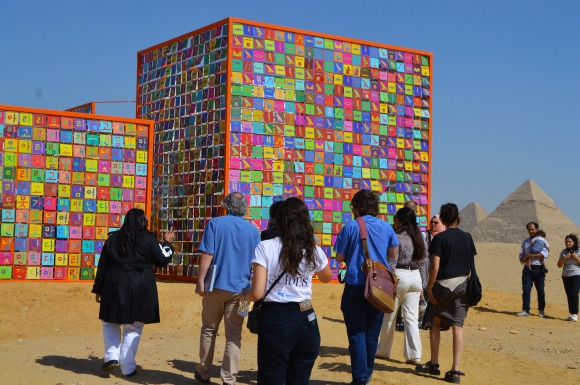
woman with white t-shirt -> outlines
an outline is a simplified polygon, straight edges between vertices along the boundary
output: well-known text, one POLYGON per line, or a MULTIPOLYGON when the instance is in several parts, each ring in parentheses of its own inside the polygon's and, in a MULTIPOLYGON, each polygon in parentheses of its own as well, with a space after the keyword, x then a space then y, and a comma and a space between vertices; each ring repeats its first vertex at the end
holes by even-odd
POLYGON ((252 264, 254 272, 251 287, 240 300, 256 301, 261 298, 274 282, 282 275, 280 279, 268 294, 261 308, 260 329, 258 335, 258 385, 275 385, 280 384, 307 385, 320 347, 320 334, 316 315, 310 302, 312 295, 312 277, 316 272, 320 281, 326 283, 330 281, 332 275, 325 253, 315 243, 314 234, 307 207, 300 199, 292 197, 285 200, 278 210, 276 217, 276 226, 280 234, 277 238, 260 242, 256 248, 252 264))
POLYGON ((276 213, 276 226, 281 236, 276 238, 260 242, 256 248, 252 264, 254 271, 251 288, 240 300, 255 301, 261 298, 279 276, 283 276, 266 296, 260 312, 260 330, 258 334, 258 385, 273 385, 280 384, 307 385, 320 347, 320 332, 312 304, 312 277, 315 272, 321 282, 328 283, 332 277, 328 260, 321 248, 316 245, 314 234, 307 207, 300 199, 292 197, 285 200, 276 213))

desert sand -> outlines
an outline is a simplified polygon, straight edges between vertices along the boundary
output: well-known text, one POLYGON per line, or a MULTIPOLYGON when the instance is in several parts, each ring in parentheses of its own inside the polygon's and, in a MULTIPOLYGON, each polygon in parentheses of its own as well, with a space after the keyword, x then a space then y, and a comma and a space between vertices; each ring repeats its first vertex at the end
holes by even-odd
MULTIPOLYGON (((0 314, 0 383, 8 385, 27 384, 71 385, 138 384, 196 384, 193 374, 198 358, 198 342, 200 327, 201 298, 194 293, 194 285, 187 283, 159 282, 162 323, 146 326, 137 358, 140 368, 137 376, 125 380, 117 370, 110 375, 100 372, 103 353, 100 322, 97 318, 98 306, 90 292, 91 283, 1 282, 0 287, 2 306, 0 314)), ((460 380, 464 384, 580 384, 580 354, 579 323, 564 321, 568 314, 560 270, 556 266, 556 251, 561 249, 560 245, 552 245, 554 251, 548 262, 550 269, 546 281, 547 305, 545 318, 538 317, 536 295, 532 294, 532 316, 523 318, 516 317, 515 313, 521 310, 521 267, 517 261, 518 245, 476 243, 479 253, 475 261, 484 287, 484 297, 478 306, 469 310, 465 327, 465 344, 461 368, 467 375, 460 380)), ((319 319, 322 337, 322 346, 311 377, 311 384, 348 384, 351 380, 346 332, 339 307, 343 287, 339 284, 315 284, 313 302, 319 319)), ((397 332, 392 359, 377 359, 372 384, 441 384, 443 378, 417 374, 412 366, 405 364, 402 354, 402 333, 397 332)), ((238 384, 256 384, 256 337, 244 329, 241 367, 238 384)), ((443 373, 451 367, 451 332, 443 332, 440 365, 443 373)), ((224 341, 222 329, 217 340, 213 375, 218 375, 224 341)), ((423 363, 429 359, 428 331, 421 331, 423 346, 423 363)), ((213 377, 212 383, 221 384, 219 377, 213 377)))

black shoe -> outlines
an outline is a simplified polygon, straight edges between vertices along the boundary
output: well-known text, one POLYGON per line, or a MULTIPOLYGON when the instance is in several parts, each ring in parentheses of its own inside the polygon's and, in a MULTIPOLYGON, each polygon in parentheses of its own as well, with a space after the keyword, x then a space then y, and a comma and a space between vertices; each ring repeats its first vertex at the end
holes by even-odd
POLYGON ((128 374, 124 375, 122 375, 126 378, 130 378, 136 375, 137 373, 137 369, 134 370, 134 371, 128 374))
POLYGON ((423 373, 427 373, 431 375, 440 375, 440 373, 439 364, 432 364, 430 360, 428 362, 424 364, 420 364, 416 366, 416 371, 423 373))
POLYGON ((458 384, 460 383, 460 376, 465 376, 465 373, 458 371, 451 370, 447 372, 446 373, 444 378, 446 382, 448 382, 458 384))
POLYGON ((196 370, 194 374, 194 378, 198 381, 203 384, 210 384, 210 380, 208 378, 207 380, 202 378, 200 374, 196 370))
POLYGON ((109 361, 108 361, 102 365, 101 370, 104 372, 110 372, 120 365, 119 364, 118 360, 111 360, 109 361))

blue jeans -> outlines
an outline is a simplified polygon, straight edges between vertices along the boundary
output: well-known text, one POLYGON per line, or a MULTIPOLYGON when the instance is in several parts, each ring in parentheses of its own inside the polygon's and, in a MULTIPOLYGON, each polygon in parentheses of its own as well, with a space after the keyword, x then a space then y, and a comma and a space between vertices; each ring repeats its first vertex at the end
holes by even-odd
POLYGON ((301 312, 298 303, 282 303, 266 302, 262 305, 260 319, 260 330, 258 334, 258 385, 308 385, 312 369, 318 355, 321 341, 318 324, 313 309, 301 312))
POLYGON ((545 274, 544 269, 540 266, 532 266, 531 270, 524 269, 522 273, 522 284, 523 292, 522 296, 523 306, 522 308, 529 313, 530 311, 530 298, 532 287, 534 284, 537 292, 538 302, 538 310, 542 312, 545 308, 545 294, 544 290, 545 274))
POLYGON ((378 343, 378 339, 384 316, 382 312, 377 309, 364 298, 364 286, 360 285, 345 284, 341 305, 349 342, 349 350, 350 354, 352 375, 354 383, 358 383, 365 384, 371 376, 373 372, 374 364, 378 343))

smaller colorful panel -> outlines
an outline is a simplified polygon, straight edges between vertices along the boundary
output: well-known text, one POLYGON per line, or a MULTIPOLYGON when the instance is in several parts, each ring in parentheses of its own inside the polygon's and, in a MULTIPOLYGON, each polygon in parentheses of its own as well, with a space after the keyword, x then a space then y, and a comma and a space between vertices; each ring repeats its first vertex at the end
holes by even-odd
POLYGON ((150 212, 148 196, 150 170, 149 163, 150 123, 143 121, 114 121, 79 115, 29 109, 23 110, 16 107, 0 106, 0 247, 0 279, 55 280, 91 280, 108 233, 119 228, 127 211, 135 206, 150 212))

